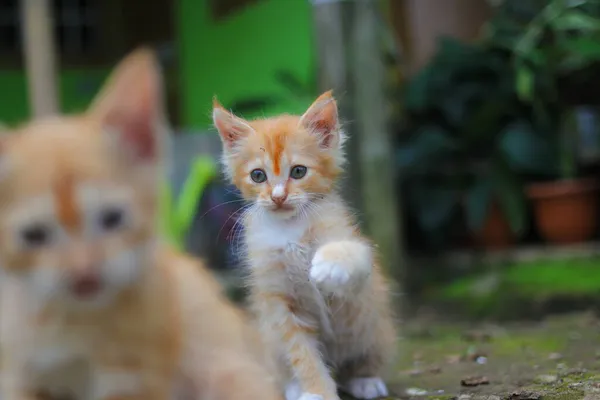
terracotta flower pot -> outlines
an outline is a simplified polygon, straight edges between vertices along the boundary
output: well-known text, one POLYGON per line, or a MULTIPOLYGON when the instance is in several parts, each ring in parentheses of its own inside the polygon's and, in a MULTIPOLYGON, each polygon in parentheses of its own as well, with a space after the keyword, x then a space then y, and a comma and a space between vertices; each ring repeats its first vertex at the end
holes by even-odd
POLYGON ((500 250, 510 247, 515 241, 515 237, 506 218, 500 209, 496 202, 492 202, 487 217, 481 230, 477 232, 473 232, 474 240, 477 244, 489 250, 500 250))
POLYGON ((580 242, 587 240, 593 235, 597 226, 598 210, 597 204, 598 198, 598 182, 592 179, 577 179, 552 182, 531 184, 528 188, 528 195, 533 200, 535 220, 540 233, 547 241, 557 244, 568 244, 580 242))

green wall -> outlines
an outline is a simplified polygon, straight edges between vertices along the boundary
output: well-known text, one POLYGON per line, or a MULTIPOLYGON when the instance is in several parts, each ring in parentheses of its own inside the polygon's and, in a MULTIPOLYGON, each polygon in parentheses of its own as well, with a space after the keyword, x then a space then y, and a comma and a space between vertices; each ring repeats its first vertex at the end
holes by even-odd
POLYGON ((295 98, 275 79, 274 72, 279 69, 288 70, 304 82, 308 81, 313 72, 314 53, 311 18, 311 6, 309 0, 262 0, 218 22, 213 21, 206 0, 179 0, 179 11, 180 91, 182 98, 182 124, 189 128, 205 129, 211 125, 210 117, 213 95, 217 95, 222 104, 226 106, 242 97, 251 97, 257 95, 281 95, 284 100, 260 113, 266 115, 283 112, 300 113, 308 106, 306 98, 295 98))
MULTIPOLYGON (((204 130, 211 125, 210 115, 213 95, 217 95, 220 101, 226 106, 242 98, 258 96, 277 96, 280 100, 274 105, 261 111, 260 115, 270 115, 284 112, 299 113, 305 110, 312 98, 295 96, 274 77, 277 70, 287 70, 307 85, 313 73, 314 53, 312 30, 311 6, 309 0, 261 0, 257 4, 245 8, 218 22, 211 18, 207 0, 179 0, 178 5, 178 42, 180 58, 180 71, 181 123, 184 128, 204 130)), ((60 90, 62 110, 67 113, 83 110, 99 89, 109 70, 104 69, 63 70, 60 75, 60 90)), ((10 124, 22 122, 29 117, 26 81, 23 71, 0 70, 0 122, 10 124)))
MULTIPOLYGON (((86 70, 63 70, 60 77, 60 85, 61 107, 64 112, 74 112, 84 110, 99 89, 108 72, 106 69, 90 69, 86 70)), ((0 122, 10 125, 18 124, 26 120, 29 116, 29 110, 26 80, 24 72, 19 70, 0 70, 0 122)))

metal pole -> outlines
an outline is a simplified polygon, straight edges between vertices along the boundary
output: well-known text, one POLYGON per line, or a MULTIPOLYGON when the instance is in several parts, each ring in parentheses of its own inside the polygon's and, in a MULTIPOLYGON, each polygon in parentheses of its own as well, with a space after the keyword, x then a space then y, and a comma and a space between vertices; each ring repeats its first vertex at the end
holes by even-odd
POLYGON ((58 100, 56 86, 55 57, 54 34, 53 30, 51 5, 50 0, 21 0, 22 10, 22 20, 24 44, 23 50, 27 74, 29 99, 32 118, 56 114, 58 110, 58 100))

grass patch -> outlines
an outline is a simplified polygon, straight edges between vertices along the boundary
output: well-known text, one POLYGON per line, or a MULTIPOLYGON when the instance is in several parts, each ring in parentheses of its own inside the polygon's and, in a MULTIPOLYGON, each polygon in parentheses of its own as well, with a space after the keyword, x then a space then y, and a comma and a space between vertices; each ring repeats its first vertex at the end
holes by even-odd
MULTIPOLYGON (((485 279, 491 280, 496 279, 496 283, 491 285, 493 290, 501 286, 510 288, 514 292, 524 296, 533 295, 537 297, 550 295, 591 295, 600 294, 600 259, 596 258, 588 259, 554 260, 542 260, 526 263, 522 263, 510 265, 503 269, 497 269, 491 274, 459 279, 442 289, 444 297, 457 299, 466 296, 470 297, 479 291, 473 289, 485 279)), ((480 292, 484 297, 486 292, 480 292)))
POLYGON ((572 302, 582 299, 600 299, 600 257, 556 260, 541 260, 498 266, 485 273, 460 278, 449 284, 434 291, 433 296, 434 301, 445 301, 455 304, 462 304, 468 313, 473 316, 497 316, 501 317, 528 313, 526 304, 536 308, 542 303, 557 300, 564 303, 565 299, 572 302))

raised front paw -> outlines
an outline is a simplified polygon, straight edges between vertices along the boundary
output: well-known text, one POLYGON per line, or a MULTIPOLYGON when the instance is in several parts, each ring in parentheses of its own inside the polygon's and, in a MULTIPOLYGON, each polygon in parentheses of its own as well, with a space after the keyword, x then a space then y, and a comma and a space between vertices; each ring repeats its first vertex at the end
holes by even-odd
POLYGON ((326 292, 334 294, 341 294, 348 293, 348 288, 354 284, 364 275, 367 275, 371 267, 371 253, 369 248, 360 243, 356 243, 348 241, 340 241, 326 244, 319 248, 313 258, 310 273, 310 278, 322 288, 326 292))
POLYGON ((310 278, 328 293, 338 293, 345 289, 351 278, 348 266, 344 264, 344 260, 339 257, 335 257, 335 252, 329 250, 330 244, 318 250, 313 258, 310 273, 310 278))

